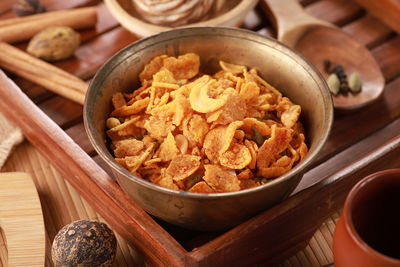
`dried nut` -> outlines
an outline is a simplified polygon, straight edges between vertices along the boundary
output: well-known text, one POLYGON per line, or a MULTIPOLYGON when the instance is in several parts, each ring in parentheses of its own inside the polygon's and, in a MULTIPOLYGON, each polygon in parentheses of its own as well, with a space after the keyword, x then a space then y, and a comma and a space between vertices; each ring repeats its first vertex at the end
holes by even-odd
POLYGON ((92 220, 79 220, 66 225, 58 232, 53 241, 51 255, 55 267, 68 266, 113 266, 116 252, 116 238, 112 230, 104 223, 92 220))
POLYGON ((212 112, 220 108, 227 103, 227 99, 214 99, 209 97, 207 93, 208 89, 208 84, 201 82, 200 82, 194 86, 191 91, 190 94, 189 98, 192 109, 196 111, 201 113, 205 113, 212 112))
POLYGON ((107 128, 110 129, 111 129, 121 124, 119 120, 117 118, 111 117, 107 119, 106 124, 107 128))
POLYGON ((31 54, 36 57, 41 58, 48 61, 55 61, 65 59, 73 55, 73 54, 80 44, 80 35, 70 27, 60 27, 51 27, 44 30, 40 32, 32 38, 28 45, 27 52, 31 54))
POLYGON ((362 84, 361 79, 358 73, 352 73, 349 78, 349 87, 352 92, 355 93, 359 92, 361 90, 362 84))
POLYGON ((339 79, 335 73, 333 73, 328 77, 327 82, 327 83, 332 94, 337 95, 339 92, 341 84, 339 79))
POLYGON ((26 16, 45 12, 46 8, 40 1, 36 0, 19 0, 17 3, 12 6, 12 9, 14 13, 18 16, 26 16))

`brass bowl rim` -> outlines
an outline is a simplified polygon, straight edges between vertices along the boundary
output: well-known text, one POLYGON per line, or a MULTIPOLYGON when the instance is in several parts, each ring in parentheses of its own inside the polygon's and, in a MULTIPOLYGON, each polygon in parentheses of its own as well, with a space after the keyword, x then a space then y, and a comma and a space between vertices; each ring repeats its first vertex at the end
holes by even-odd
POLYGON ((325 144, 329 136, 333 124, 334 112, 333 101, 327 84, 321 73, 305 58, 293 49, 275 39, 261 35, 255 32, 245 29, 221 26, 197 26, 193 27, 178 28, 158 33, 139 40, 127 46, 116 53, 101 66, 96 73, 90 84, 86 94, 83 110, 84 127, 91 143, 102 159, 112 168, 125 177, 140 185, 152 190, 169 195, 197 199, 217 199, 237 197, 262 191, 271 186, 285 180, 290 179, 299 174, 304 174, 308 169, 325 144), (281 52, 290 57, 298 64, 303 61, 302 67, 315 81, 319 88, 324 99, 325 106, 324 133, 319 143, 315 146, 313 151, 308 153, 305 158, 289 171, 282 175, 265 184, 251 188, 232 192, 202 193, 194 193, 186 191, 178 191, 170 189, 154 184, 134 175, 117 163, 108 151, 104 151, 101 146, 95 135, 96 131, 95 126, 89 123, 88 112, 88 102, 90 102, 88 96, 92 90, 94 90, 95 84, 100 84, 106 79, 106 75, 124 61, 127 56, 122 56, 128 52, 128 51, 138 47, 129 57, 151 45, 158 44, 153 42, 154 39, 162 43, 170 41, 178 38, 173 34, 178 32, 187 34, 180 38, 188 38, 203 35, 210 35, 217 36, 216 33, 224 32, 223 37, 245 38, 249 41, 261 43, 275 49, 277 47, 283 48, 281 52), (165 38, 172 34, 172 38, 165 38))

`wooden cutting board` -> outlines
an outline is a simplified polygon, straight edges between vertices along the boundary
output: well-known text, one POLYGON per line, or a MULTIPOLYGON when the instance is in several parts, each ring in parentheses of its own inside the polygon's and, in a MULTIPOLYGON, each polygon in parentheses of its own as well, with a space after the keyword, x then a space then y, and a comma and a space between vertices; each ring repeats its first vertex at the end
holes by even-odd
POLYGON ((45 260, 45 230, 43 217, 40 200, 34 184, 29 173, 17 172, 10 173, 0 173, 0 266, 8 266, 12 267, 21 266, 29 266, 34 267, 39 266, 43 267, 45 260))

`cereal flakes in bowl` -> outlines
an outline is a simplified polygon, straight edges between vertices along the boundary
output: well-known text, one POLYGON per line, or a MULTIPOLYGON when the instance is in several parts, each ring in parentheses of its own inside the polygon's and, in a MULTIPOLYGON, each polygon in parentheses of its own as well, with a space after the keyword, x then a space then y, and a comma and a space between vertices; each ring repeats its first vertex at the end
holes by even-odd
POLYGON ((171 223, 185 227, 200 230, 216 230, 229 228, 284 199, 291 193, 326 141, 333 119, 333 110, 331 97, 324 81, 316 70, 297 53, 276 41, 245 30, 219 27, 197 27, 169 31, 139 41, 118 52, 99 70, 89 88, 84 107, 84 122, 89 137, 97 152, 111 168, 120 186, 149 213, 171 223))

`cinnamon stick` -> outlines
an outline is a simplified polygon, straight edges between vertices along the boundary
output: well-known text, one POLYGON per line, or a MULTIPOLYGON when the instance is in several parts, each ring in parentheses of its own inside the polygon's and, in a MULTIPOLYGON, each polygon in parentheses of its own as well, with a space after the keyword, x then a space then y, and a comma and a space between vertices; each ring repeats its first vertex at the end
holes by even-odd
POLYGON ((42 30, 51 26, 67 26, 76 29, 80 29, 92 27, 97 23, 97 7, 85 7, 83 8, 79 8, 68 10, 54 11, 18 18, 7 19, 0 21, 0 41, 12 43, 16 42, 25 41, 29 39, 42 30))
POLYGON ((53 65, 34 57, 15 47, 3 42, 0 42, 0 66, 5 69, 39 85, 55 93, 67 98, 80 104, 84 103, 85 96, 88 84, 79 78, 53 65))

